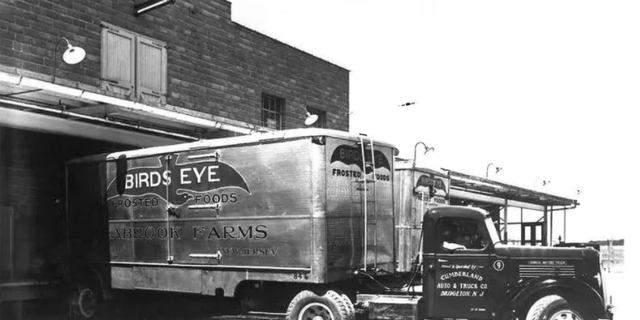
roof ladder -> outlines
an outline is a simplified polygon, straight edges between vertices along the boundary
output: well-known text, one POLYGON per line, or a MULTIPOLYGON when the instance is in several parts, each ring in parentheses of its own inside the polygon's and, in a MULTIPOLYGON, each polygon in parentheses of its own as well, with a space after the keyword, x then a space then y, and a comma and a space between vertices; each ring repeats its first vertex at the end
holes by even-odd
POLYGON ((358 136, 361 150, 363 174, 362 178, 356 180, 364 186, 358 190, 363 191, 364 236, 364 250, 363 263, 365 271, 367 270, 368 262, 368 254, 369 247, 373 247, 374 255, 374 269, 377 268, 377 209, 376 205, 375 168, 374 145, 372 139, 363 135, 358 136), (369 228, 373 226, 373 244, 369 244, 369 228), (372 206, 373 219, 369 220, 369 213, 372 206), (370 168, 371 175, 371 179, 367 178, 368 173, 366 168, 370 168), (369 198, 369 184, 371 184, 372 193, 371 194, 371 198, 369 198), (368 157, 366 152, 370 152, 370 157, 368 157))

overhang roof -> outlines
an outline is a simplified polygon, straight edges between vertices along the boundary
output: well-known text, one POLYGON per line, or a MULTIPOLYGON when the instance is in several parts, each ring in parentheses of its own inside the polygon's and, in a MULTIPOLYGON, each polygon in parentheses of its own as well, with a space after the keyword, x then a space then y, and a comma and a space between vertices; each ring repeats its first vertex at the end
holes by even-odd
POLYGON ((493 199, 501 199, 508 200, 507 203, 515 204, 517 206, 526 208, 528 204, 532 204, 531 209, 535 209, 540 210, 541 207, 574 207, 580 204, 576 200, 562 197, 529 189, 519 187, 480 177, 462 173, 443 168, 442 169, 449 172, 451 181, 450 183, 451 195, 454 198, 457 190, 459 194, 464 194, 470 197, 475 197, 481 201, 486 198, 489 203, 493 199))
POLYGON ((23 75, 10 72, 0 71, 0 105, 7 108, 47 115, 51 117, 64 118, 82 122, 102 122, 106 119, 110 121, 110 126, 117 126, 125 130, 138 131, 169 136, 184 141, 191 141, 209 137, 218 137, 221 130, 243 134, 273 131, 270 129, 248 124, 243 122, 170 105, 160 105, 154 106, 115 97, 99 93, 98 88, 87 86, 74 87, 70 82, 64 79, 57 79, 56 84, 40 79, 44 77, 40 74, 22 71, 23 75))

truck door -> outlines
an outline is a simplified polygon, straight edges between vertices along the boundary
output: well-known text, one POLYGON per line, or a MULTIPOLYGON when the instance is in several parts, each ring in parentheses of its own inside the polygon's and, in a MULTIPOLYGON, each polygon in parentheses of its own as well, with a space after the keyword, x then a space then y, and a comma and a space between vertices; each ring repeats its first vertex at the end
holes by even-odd
POLYGON ((491 318, 491 314, 496 306, 491 293, 494 289, 495 279, 492 275, 490 249, 491 245, 484 222, 471 218, 451 217, 443 217, 436 222, 434 234, 430 235, 436 245, 430 247, 435 249, 433 254, 427 255, 426 268, 428 268, 426 295, 428 303, 428 316, 438 318, 469 318, 478 319, 491 318))

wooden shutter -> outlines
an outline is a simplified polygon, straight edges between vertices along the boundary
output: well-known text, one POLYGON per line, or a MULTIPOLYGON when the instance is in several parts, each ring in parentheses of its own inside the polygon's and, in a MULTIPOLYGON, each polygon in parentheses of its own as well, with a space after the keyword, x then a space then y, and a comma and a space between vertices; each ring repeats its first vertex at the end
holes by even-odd
POLYGON ((135 34, 105 26, 102 35, 102 89, 120 96, 132 97, 133 93, 135 60, 135 34))
POLYGON ((166 102, 167 70, 167 61, 166 46, 162 43, 138 36, 137 45, 136 81, 137 95, 140 102, 152 105, 163 104, 166 102))

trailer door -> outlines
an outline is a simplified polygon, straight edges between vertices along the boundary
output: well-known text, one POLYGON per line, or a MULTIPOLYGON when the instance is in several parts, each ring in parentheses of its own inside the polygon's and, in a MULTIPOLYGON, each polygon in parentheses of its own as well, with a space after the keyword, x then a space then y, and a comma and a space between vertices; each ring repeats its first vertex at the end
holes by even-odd
POLYGON ((115 160, 107 162, 106 167, 108 180, 107 197, 109 220, 109 234, 111 258, 111 263, 135 263, 139 264, 156 263, 166 263, 169 255, 169 239, 175 234, 168 224, 167 213, 167 189, 170 182, 170 176, 167 170, 166 157, 161 154, 147 157, 134 159, 128 159, 122 156, 115 160))
POLYGON ((173 179, 168 191, 170 204, 169 213, 169 226, 174 232, 169 248, 171 262, 176 264, 203 265, 216 265, 220 264, 221 254, 218 241, 225 232, 230 235, 230 230, 221 226, 220 215, 222 207, 226 204, 237 201, 236 194, 218 190, 224 187, 221 177, 228 175, 229 166, 220 161, 220 150, 212 150, 187 151, 173 154, 169 162, 169 166, 173 179))

